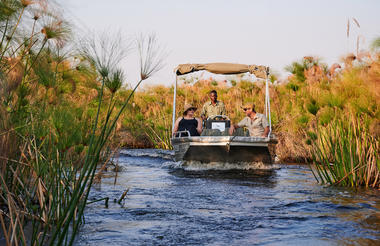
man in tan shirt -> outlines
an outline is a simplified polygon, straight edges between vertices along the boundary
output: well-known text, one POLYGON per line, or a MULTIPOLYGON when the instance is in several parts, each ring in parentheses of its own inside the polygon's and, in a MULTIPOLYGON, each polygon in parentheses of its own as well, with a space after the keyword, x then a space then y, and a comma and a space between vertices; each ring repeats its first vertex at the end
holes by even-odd
POLYGON ((254 104, 253 103, 249 103, 243 106, 243 108, 246 114, 246 117, 244 118, 237 124, 232 125, 230 129, 230 135, 232 135, 235 129, 236 128, 243 127, 247 127, 249 131, 251 137, 267 137, 269 132, 269 125, 265 115, 256 112, 254 108, 254 104))
POLYGON ((226 115, 226 111, 225 106, 223 102, 217 100, 217 92, 214 90, 213 90, 209 92, 210 100, 203 105, 201 113, 201 116, 203 120, 207 120, 207 118, 212 116, 219 115, 226 115))

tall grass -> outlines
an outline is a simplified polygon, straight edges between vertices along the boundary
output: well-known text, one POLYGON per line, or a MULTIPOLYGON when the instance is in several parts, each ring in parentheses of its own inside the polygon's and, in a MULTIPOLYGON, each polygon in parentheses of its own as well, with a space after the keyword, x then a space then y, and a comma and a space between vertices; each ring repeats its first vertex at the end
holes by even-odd
POLYGON ((351 118, 351 120, 343 118, 334 120, 328 127, 319 130, 319 140, 315 142, 313 146, 314 152, 314 162, 315 168, 312 169, 316 179, 323 184, 327 184, 354 187, 360 186, 380 188, 380 174, 379 141, 378 137, 372 135, 369 132, 364 121, 360 119, 351 118))
POLYGON ((138 40, 140 54, 141 78, 132 90, 126 90, 121 87, 125 82, 124 73, 117 67, 120 60, 124 58, 128 49, 118 36, 104 35, 102 39, 87 39, 82 42, 80 53, 74 55, 66 53, 70 27, 66 23, 51 12, 49 6, 36 1, 7 0, 0 3, 0 28, 2 37, 0 47, 0 213, 0 226, 6 245, 64 245, 72 245, 78 230, 83 221, 83 214, 98 164, 109 160, 110 139, 115 133, 115 128, 139 85, 162 67, 160 53, 156 48, 157 40, 150 36, 148 44, 138 40), (34 16, 31 23, 27 21, 30 16, 34 16), (79 64, 73 65, 75 59, 79 60, 79 64))

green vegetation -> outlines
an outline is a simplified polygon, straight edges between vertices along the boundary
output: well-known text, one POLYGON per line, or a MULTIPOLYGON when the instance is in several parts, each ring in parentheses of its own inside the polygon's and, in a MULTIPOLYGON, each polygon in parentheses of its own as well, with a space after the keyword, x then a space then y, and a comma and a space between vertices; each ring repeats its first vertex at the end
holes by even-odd
POLYGON ((314 142, 314 155, 315 167, 312 172, 316 174, 316 179, 323 184, 327 183, 330 184, 355 187, 360 186, 372 187, 376 188, 380 187, 380 176, 379 143, 378 138, 370 134, 364 119, 348 119, 344 118, 334 120, 327 128, 319 129, 319 137, 318 141, 314 142))
POLYGON ((94 178, 100 176, 102 169, 97 172, 97 164, 107 165, 115 148, 112 143, 117 126, 126 117, 123 113, 129 106, 137 87, 145 80, 161 68, 161 60, 155 36, 141 37, 137 41, 140 58, 141 78, 132 90, 123 89, 124 75, 117 65, 126 56, 129 47, 123 47, 124 42, 119 35, 103 35, 99 38, 89 36, 81 41, 79 49, 73 49, 74 44, 67 41, 71 38, 69 25, 51 11, 57 6, 31 1, 6 0, 0 2, 1 41, 0 46, 0 226, 6 245, 64 245, 72 245, 79 227, 83 221, 83 213, 94 178))

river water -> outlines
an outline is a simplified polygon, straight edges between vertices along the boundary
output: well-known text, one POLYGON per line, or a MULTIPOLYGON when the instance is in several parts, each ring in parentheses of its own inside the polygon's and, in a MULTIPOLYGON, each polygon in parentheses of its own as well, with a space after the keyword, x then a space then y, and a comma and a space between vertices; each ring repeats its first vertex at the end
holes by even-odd
POLYGON ((278 165, 276 169, 268 170, 254 170, 228 169, 221 167, 217 169, 190 166, 184 167, 167 159, 171 153, 167 151, 157 150, 123 150, 118 159, 119 171, 115 172, 110 168, 105 174, 101 182, 93 187, 90 200, 110 197, 108 209, 103 201, 90 204, 85 212, 85 221, 74 245, 252 245, 380 245, 380 190, 357 190, 335 187, 325 187, 317 184, 308 166, 298 165, 278 165), (121 204, 113 201, 119 199, 126 189, 130 189, 121 204))

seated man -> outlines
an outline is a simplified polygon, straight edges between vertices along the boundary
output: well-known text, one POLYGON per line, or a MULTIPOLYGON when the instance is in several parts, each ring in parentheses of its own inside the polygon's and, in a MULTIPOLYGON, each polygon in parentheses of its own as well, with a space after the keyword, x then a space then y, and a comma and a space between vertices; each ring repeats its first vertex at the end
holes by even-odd
POLYGON ((235 129, 236 128, 243 127, 247 127, 249 131, 251 137, 267 137, 269 133, 269 125, 265 115, 256 112, 254 108, 255 107, 253 103, 247 103, 243 108, 246 114, 246 117, 241 120, 238 124, 233 124, 230 129, 230 135, 232 135, 235 129))
POLYGON ((226 113, 226 111, 225 106, 223 102, 217 100, 217 93, 215 90, 211 90, 209 94, 210 100, 203 105, 201 113, 201 116, 204 121, 209 117, 217 115, 225 115, 226 113))

